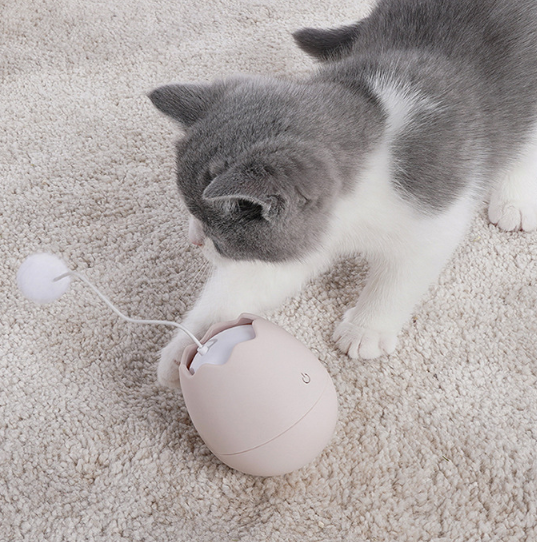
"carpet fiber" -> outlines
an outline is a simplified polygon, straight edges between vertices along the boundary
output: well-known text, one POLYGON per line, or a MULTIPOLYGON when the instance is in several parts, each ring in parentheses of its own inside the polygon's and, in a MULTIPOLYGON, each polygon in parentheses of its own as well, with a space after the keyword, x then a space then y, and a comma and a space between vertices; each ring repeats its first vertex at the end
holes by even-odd
POLYGON ((258 479, 232 471, 210 454, 191 425, 181 394, 156 385, 156 361, 172 332, 167 328, 138 327, 120 321, 80 282, 55 304, 37 307, 20 296, 13 281, 19 265, 30 252, 47 251, 60 255, 73 269, 83 272, 133 317, 179 320, 193 303, 209 271, 199 252, 186 242, 186 216, 175 187, 173 145, 178 133, 152 106, 145 94, 156 86, 174 81, 193 82, 244 72, 289 76, 306 74, 314 65, 293 44, 290 32, 305 25, 332 26, 348 23, 366 14, 371 0, 289 2, 285 0, 143 0, 7 0, 1 4, 0 133, 0 541, 208 541, 331 541, 537 541, 537 235, 501 232, 487 223, 484 211, 477 217, 468 236, 402 334, 398 351, 388 358, 365 363, 353 361, 338 353, 331 339, 333 325, 362 289, 367 269, 361 258, 342 261, 269 317, 310 346, 333 377, 341 404, 337 431, 330 445, 313 464, 283 477, 258 479))

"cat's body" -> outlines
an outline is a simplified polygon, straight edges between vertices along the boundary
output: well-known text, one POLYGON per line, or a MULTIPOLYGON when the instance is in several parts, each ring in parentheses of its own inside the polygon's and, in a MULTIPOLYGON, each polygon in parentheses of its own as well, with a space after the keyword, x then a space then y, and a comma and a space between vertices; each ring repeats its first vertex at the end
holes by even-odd
MULTIPOLYGON (((370 277, 354 308, 349 309, 333 335, 339 347, 352 357, 372 358, 394 351, 398 332, 464 236, 478 202, 490 197, 489 218, 505 230, 537 229, 537 3, 532 0, 381 0, 368 18, 352 26, 330 31, 302 30, 294 36, 301 47, 325 62, 308 81, 288 82, 263 78, 241 78, 206 86, 180 85, 159 88, 150 96, 158 108, 182 124, 187 134, 178 145, 178 184, 191 214, 190 240, 202 246, 217 268, 184 323, 199 336, 215 321, 233 319, 242 311, 261 313, 279 304, 341 255, 362 252, 370 264, 370 277)), ((179 334, 162 352, 158 380, 167 385, 178 386, 176 364, 188 339, 179 334)))

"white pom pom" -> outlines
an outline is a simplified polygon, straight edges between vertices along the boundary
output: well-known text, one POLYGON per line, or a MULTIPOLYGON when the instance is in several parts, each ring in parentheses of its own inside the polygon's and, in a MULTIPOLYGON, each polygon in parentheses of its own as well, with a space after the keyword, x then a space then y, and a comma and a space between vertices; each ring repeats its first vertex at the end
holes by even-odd
POLYGON ((17 284, 22 293, 29 299, 37 303, 42 304, 49 303, 56 300, 64 294, 69 287, 71 280, 70 276, 56 281, 54 279, 70 271, 69 269, 61 259, 53 255, 45 253, 38 253, 30 256, 23 262, 18 271, 17 276, 17 284))

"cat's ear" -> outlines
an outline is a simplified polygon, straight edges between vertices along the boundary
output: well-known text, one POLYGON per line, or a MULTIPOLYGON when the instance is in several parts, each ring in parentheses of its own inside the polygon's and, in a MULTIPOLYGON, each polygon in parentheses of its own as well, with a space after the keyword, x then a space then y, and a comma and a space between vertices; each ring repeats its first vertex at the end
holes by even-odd
POLYGON ((304 51, 317 59, 322 61, 337 60, 348 54, 360 33, 363 20, 353 25, 332 29, 324 29, 304 28, 293 33, 293 37, 300 48, 304 51))
POLYGON ((148 95, 155 107, 165 114, 185 127, 189 127, 205 116, 210 108, 218 98, 221 92, 221 88, 214 85, 176 84, 178 85, 168 85, 157 88, 148 95))
POLYGON ((278 218, 285 209, 285 199, 271 181, 269 173, 263 179, 231 170, 215 177, 203 192, 203 198, 208 201, 218 201, 230 204, 230 208, 243 209, 251 216, 255 216, 256 209, 259 216, 268 221, 272 221, 278 218))

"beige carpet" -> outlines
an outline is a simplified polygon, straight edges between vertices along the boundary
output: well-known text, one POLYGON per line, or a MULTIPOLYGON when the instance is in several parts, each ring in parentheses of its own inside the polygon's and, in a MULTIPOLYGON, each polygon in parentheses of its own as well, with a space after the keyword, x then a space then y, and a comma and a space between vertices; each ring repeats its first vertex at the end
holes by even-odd
POLYGON ((239 72, 305 74, 313 65, 293 45, 289 32, 305 25, 324 26, 350 22, 366 13, 371 1, 196 0, 6 0, 1 4, 0 77, 0 541, 196 541, 301 541, 536 541, 537 533, 537 235, 505 234, 488 225, 483 214, 402 336, 399 350, 391 358, 365 363, 351 361, 337 352, 331 340, 333 324, 362 288, 366 269, 360 259, 344 261, 270 317, 314 349, 333 377, 341 404, 336 436, 317 462, 297 472, 274 479, 257 479, 229 470, 209 453, 191 425, 180 393, 158 387, 155 377, 157 354, 170 337, 170 329, 137 327, 118 320, 79 282, 53 306, 35 307, 17 293, 13 279, 21 260, 34 251, 52 251, 98 284, 132 317, 180 319, 197 295, 208 273, 198 252, 186 244, 186 219, 174 186, 173 127, 152 108, 145 92, 170 81, 202 81, 239 72))

